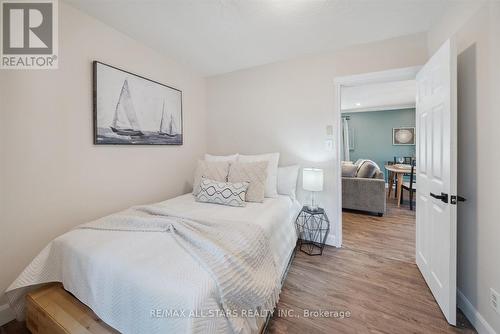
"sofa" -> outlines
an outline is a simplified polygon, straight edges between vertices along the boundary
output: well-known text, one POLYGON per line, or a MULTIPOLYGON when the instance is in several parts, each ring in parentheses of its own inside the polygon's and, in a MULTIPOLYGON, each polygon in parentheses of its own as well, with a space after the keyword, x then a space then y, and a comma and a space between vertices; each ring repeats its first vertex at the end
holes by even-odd
POLYGON ((342 163, 342 208, 369 212, 378 214, 381 218, 386 210, 386 195, 384 174, 380 170, 376 164, 368 160, 364 160, 363 162, 350 165, 346 163, 342 163))

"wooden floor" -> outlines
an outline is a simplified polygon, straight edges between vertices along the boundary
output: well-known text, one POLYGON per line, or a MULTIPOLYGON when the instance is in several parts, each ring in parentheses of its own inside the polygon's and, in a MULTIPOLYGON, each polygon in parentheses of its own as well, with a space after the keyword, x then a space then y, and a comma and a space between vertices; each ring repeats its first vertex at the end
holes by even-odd
MULTIPOLYGON (((326 247, 322 256, 308 256, 301 252, 297 253, 289 272, 280 299, 278 310, 268 326, 268 333, 475 333, 463 315, 459 314, 460 327, 455 328, 448 325, 439 309, 416 266, 414 256, 415 225, 414 214, 405 207, 398 209, 393 201, 389 201, 386 215, 381 218, 354 212, 343 212, 343 248, 326 247), (304 318, 304 311, 328 311, 320 317, 310 316, 304 318)), ((0 328, 0 334, 29 333, 23 324, 14 321, 0 328)))
POLYGON ((460 312, 458 328, 449 326, 437 305, 415 264, 415 212, 410 211, 406 205, 398 209, 394 200, 390 200, 385 217, 373 216, 351 211, 343 213, 343 248, 339 249, 327 247, 322 256, 311 257, 298 251, 288 274, 280 299, 277 312, 269 325, 268 333, 476 333, 460 312), (350 317, 304 317, 304 310, 318 310, 350 312, 350 317), (292 317, 285 310, 293 310, 292 317))

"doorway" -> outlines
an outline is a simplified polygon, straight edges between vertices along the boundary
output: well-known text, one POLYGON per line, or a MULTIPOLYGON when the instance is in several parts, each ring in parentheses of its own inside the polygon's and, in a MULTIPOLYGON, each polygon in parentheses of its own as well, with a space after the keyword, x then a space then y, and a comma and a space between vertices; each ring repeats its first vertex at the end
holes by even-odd
MULTIPOLYGON (((421 68, 419 65, 414 67, 404 68, 372 73, 361 74, 350 76, 335 78, 336 108, 336 118, 335 122, 336 134, 336 139, 337 145, 335 145, 337 160, 335 173, 340 195, 342 192, 342 159, 344 143, 342 133, 343 126, 342 113, 342 92, 346 89, 362 86, 408 81, 415 80, 417 74, 421 68)), ((343 243, 342 216, 342 195, 337 196, 337 205, 336 220, 334 228, 335 232, 335 245, 341 248, 343 243)), ((363 107, 359 106, 354 105, 354 107, 363 107)))
POLYGON ((405 80, 388 82, 357 85, 342 88, 341 95, 342 138, 341 147, 343 230, 343 247, 360 250, 379 256, 415 264, 415 252, 416 226, 415 222, 416 196, 416 143, 415 139, 416 121, 416 80, 405 80))
MULTIPOLYGON (((416 191, 416 223, 415 254, 417 266, 447 321, 452 325, 456 325, 457 235, 457 203, 464 199, 457 194, 457 56, 455 43, 452 39, 446 41, 422 68, 410 68, 339 78, 335 81, 337 102, 336 109, 337 150, 338 164, 336 163, 337 189, 342 189, 341 136, 342 89, 362 84, 371 84, 416 79, 416 163, 418 167, 415 172, 419 181, 416 191)), ((342 194, 338 199, 336 231, 338 247, 342 245, 342 194)), ((385 168, 398 175, 398 200, 400 187, 403 180, 397 169, 385 168)), ((357 169, 358 174, 365 165, 357 169)), ((411 176, 415 175, 412 168, 411 176)))

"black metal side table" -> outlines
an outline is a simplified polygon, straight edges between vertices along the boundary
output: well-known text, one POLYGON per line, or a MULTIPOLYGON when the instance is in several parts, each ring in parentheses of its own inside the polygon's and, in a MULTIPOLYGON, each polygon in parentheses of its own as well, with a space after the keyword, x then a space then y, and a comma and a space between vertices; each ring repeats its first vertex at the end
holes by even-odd
POLYGON ((296 229, 299 240, 299 244, 298 246, 301 251, 309 255, 321 255, 330 229, 330 223, 324 209, 320 208, 313 210, 304 205, 296 220, 296 229))

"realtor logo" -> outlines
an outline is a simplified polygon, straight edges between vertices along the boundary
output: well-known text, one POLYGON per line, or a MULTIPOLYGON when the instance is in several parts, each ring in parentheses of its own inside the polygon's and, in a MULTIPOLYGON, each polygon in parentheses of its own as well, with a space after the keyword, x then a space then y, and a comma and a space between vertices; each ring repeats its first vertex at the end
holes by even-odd
POLYGON ((57 52, 57 0, 36 0, 26 1, 4 0, 0 2, 1 6, 1 16, 2 20, 1 29, 1 58, 0 67, 4 69, 56 69, 58 65, 57 52))

